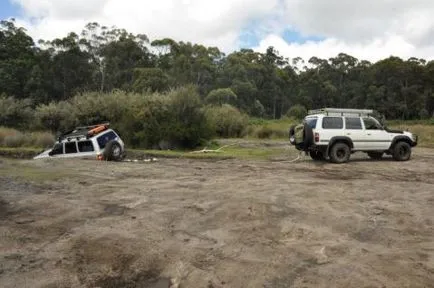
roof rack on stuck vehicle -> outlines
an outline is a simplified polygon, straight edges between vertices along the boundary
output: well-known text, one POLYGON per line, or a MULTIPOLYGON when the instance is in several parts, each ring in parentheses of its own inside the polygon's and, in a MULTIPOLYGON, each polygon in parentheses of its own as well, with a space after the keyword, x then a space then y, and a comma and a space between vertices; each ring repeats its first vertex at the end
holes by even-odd
POLYGON ((65 139, 69 141, 74 138, 78 139, 82 138, 86 138, 87 139, 109 128, 110 124, 108 121, 107 123, 103 123, 94 125, 86 126, 81 126, 77 127, 74 129, 62 134, 57 138, 59 142, 65 139))
POLYGON ((319 114, 325 114, 328 116, 357 116, 361 117, 364 116, 368 116, 374 113, 374 111, 369 109, 356 109, 336 108, 321 108, 323 109, 310 110, 308 111, 308 115, 319 114))

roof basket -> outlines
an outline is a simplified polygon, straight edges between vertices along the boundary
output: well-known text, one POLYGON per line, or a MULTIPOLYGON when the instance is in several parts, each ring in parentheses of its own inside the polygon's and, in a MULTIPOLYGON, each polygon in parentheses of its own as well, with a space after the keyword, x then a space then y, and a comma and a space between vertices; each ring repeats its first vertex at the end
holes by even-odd
POLYGON ((323 109, 310 110, 308 111, 308 115, 319 114, 324 114, 328 116, 359 116, 359 117, 372 115, 374 112, 373 110, 365 109, 355 109, 335 108, 321 108, 323 109))
POLYGON ((78 139, 83 138, 88 138, 98 134, 103 131, 107 130, 109 128, 110 124, 108 121, 107 123, 103 123, 94 125, 86 126, 81 126, 77 127, 73 130, 64 133, 57 138, 59 142, 65 139, 68 139, 68 141, 74 138, 78 139))

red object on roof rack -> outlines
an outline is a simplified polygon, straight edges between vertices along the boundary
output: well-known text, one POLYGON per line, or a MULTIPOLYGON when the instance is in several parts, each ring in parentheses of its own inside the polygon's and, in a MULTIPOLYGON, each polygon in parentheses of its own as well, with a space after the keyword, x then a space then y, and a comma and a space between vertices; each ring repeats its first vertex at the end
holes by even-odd
POLYGON ((99 133, 108 129, 109 125, 110 124, 102 124, 98 125, 91 126, 88 128, 92 128, 92 129, 88 131, 87 135, 90 137, 99 133))

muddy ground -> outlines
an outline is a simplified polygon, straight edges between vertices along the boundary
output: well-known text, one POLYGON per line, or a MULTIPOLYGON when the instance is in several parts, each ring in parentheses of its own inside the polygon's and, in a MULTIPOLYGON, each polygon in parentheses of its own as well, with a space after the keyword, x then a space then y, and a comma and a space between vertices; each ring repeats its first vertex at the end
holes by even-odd
POLYGON ((412 161, 402 163, 389 160, 372 161, 356 154, 350 163, 342 165, 315 163, 309 159, 291 164, 282 156, 278 161, 161 159, 152 163, 111 163, 88 160, 67 160, 43 161, 0 159, 0 287, 159 287, 331 287, 434 287, 434 150, 415 149, 412 161))

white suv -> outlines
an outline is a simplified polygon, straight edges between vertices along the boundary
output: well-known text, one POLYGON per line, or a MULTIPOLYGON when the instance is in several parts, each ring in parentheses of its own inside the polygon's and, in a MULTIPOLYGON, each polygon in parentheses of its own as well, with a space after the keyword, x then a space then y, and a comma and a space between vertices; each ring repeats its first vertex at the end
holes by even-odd
POLYGON ((84 158, 94 158, 99 160, 118 161, 125 157, 125 147, 124 143, 116 131, 109 129, 109 123, 90 126, 80 127, 65 133, 60 136, 52 148, 34 157, 34 159, 51 158, 71 158, 75 157, 84 158))
POLYGON ((324 160, 328 158, 334 163, 344 163, 348 161, 351 154, 359 151, 366 152, 372 159, 379 159, 385 154, 392 155, 395 160, 400 161, 406 161, 410 159, 411 153, 411 147, 416 147, 418 139, 416 135, 406 131, 391 130, 382 126, 378 120, 372 116, 374 110, 341 109, 333 108, 326 108, 318 110, 311 110, 304 119, 302 125, 290 128, 290 142, 299 150, 308 152, 313 160, 324 160), (297 128, 302 132, 302 136, 297 138, 297 128))

